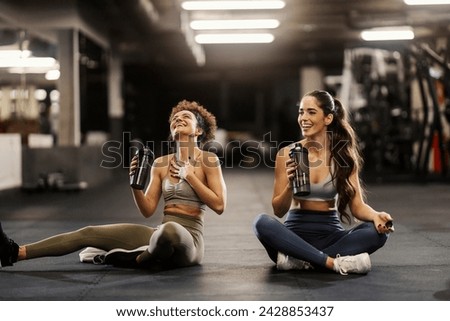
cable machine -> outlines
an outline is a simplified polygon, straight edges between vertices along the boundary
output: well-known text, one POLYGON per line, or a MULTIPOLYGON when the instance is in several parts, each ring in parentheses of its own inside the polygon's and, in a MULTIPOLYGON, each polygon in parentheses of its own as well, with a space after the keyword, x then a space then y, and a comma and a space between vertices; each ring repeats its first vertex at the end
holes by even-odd
POLYGON ((422 104, 423 118, 419 130, 419 145, 417 154, 416 169, 416 174, 420 177, 426 177, 429 173, 429 165, 431 152, 434 148, 434 156, 439 158, 434 160, 434 164, 438 164, 434 171, 440 172, 441 176, 445 178, 448 172, 447 156, 448 152, 448 147, 445 138, 441 112, 440 108, 442 101, 445 105, 445 110, 444 114, 448 122, 450 122, 450 65, 447 61, 448 53, 448 46, 443 55, 439 54, 426 44, 412 45, 411 54, 415 61, 416 71, 416 75, 419 87, 422 104), (438 86, 442 87, 441 100, 438 94, 438 86), (438 67, 440 70, 434 70, 433 67, 438 67))

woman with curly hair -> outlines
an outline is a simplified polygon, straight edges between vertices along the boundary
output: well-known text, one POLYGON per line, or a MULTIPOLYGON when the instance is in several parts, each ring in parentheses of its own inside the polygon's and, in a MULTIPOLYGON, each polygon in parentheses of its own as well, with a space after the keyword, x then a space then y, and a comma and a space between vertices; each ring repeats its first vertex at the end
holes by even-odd
POLYGON ((315 90, 304 95, 299 105, 298 123, 304 138, 299 142, 308 152, 310 179, 310 195, 293 196, 293 181, 297 165, 288 154, 293 146, 288 146, 279 150, 276 160, 274 186, 272 204, 275 216, 281 218, 287 213, 284 223, 266 214, 259 215, 254 222, 254 232, 279 270, 322 268, 329 269, 344 275, 351 273, 365 274, 371 270, 371 264, 369 255, 384 245, 389 232, 393 230, 392 218, 388 213, 376 211, 364 201, 364 193, 360 184, 359 173, 361 166, 361 157, 358 151, 355 133, 347 120, 346 112, 340 101, 325 91, 315 90), (351 217, 347 210, 361 223, 347 230, 343 228, 341 221, 351 222, 351 217))
MULTIPOLYGON (((189 266, 199 264, 202 260, 204 252, 203 233, 203 223, 206 206, 218 214, 222 214, 226 205, 226 188, 218 158, 215 154, 202 150, 200 145, 214 138, 216 128, 216 118, 202 106, 197 103, 184 100, 173 107, 169 120, 171 136, 176 144, 176 152, 156 158, 152 165, 149 182, 145 191, 132 188, 133 198, 142 215, 147 218, 155 214, 161 195, 165 201, 162 223, 155 227, 138 224, 115 224, 85 227, 75 231, 61 234, 30 244, 19 246, 0 229, 0 257, 2 266, 8 266, 18 261, 48 256, 61 256, 86 248, 80 255, 81 260, 97 263, 104 263, 127 267, 148 267, 154 263, 177 267, 189 266)), ((138 159, 135 155, 130 164, 130 175, 133 175, 138 166, 138 159)))

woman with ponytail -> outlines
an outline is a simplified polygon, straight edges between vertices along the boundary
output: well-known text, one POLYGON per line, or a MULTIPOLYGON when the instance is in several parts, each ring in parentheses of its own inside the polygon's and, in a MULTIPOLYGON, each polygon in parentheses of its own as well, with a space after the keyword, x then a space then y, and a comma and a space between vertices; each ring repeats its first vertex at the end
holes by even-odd
POLYGON ((392 218, 388 213, 376 211, 365 202, 363 189, 359 177, 362 161, 358 148, 355 134, 347 119, 346 111, 340 102, 326 91, 316 90, 304 95, 299 105, 298 123, 302 132, 303 139, 298 142, 308 151, 310 183, 310 195, 293 197, 293 182, 297 165, 289 155, 292 145, 280 149, 276 157, 274 186, 272 204, 275 215, 280 219, 287 214, 284 224, 274 217, 261 213, 254 221, 254 232, 279 270, 323 268, 345 275, 349 273, 367 274, 371 269, 370 254, 382 247, 386 242, 389 232, 393 231, 392 218), (348 229, 343 228, 342 222, 352 223, 352 216, 358 224, 348 229))

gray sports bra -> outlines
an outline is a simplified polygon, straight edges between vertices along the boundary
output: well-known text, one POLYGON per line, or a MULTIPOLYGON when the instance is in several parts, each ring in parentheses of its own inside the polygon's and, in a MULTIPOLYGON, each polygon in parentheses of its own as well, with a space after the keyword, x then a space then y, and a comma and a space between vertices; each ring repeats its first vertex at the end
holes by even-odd
POLYGON ((322 182, 316 183, 310 183, 310 188, 311 192, 308 196, 303 196, 295 197, 296 200, 324 201, 331 201, 337 199, 337 190, 332 180, 331 172, 322 182))
POLYGON ((162 185, 162 192, 164 199, 166 205, 175 204, 182 204, 192 206, 198 208, 205 212, 206 207, 204 203, 200 200, 198 196, 188 182, 182 179, 178 183, 173 183, 167 175, 163 180, 162 185))

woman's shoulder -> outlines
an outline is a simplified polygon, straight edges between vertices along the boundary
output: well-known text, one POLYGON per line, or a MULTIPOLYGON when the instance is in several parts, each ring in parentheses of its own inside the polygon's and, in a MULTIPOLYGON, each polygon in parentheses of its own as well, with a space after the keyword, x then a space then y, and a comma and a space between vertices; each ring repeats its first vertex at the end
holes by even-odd
POLYGON ((157 157, 154 161, 155 162, 161 163, 161 162, 169 160, 173 157, 174 154, 172 153, 173 154, 168 154, 157 157))
POLYGON ((204 166, 205 165, 211 165, 214 167, 218 167, 216 166, 220 164, 219 162, 219 159, 217 155, 213 152, 207 151, 202 150, 201 153, 198 158, 204 166))
POLYGON ((201 153, 199 157, 205 158, 203 157, 216 157, 217 159, 217 154, 213 152, 205 150, 202 150, 200 151, 201 153))
POLYGON ((170 164, 170 160, 171 160, 173 154, 169 154, 167 155, 163 155, 156 158, 153 163, 153 167, 160 168, 165 168, 170 164))

